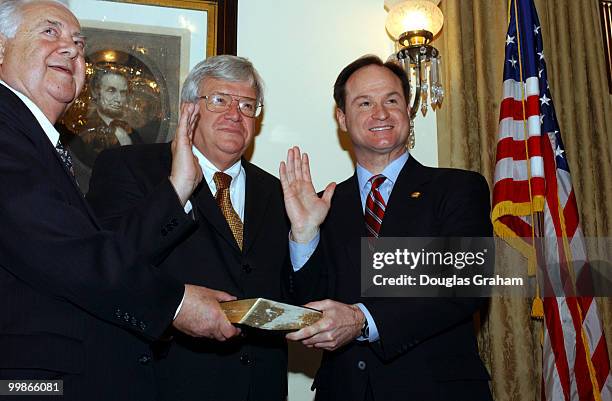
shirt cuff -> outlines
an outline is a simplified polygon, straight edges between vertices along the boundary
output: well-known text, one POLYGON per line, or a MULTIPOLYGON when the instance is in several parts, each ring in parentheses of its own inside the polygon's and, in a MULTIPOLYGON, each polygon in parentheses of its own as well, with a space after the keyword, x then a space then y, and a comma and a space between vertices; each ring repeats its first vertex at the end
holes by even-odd
POLYGON ((374 320, 372 316, 365 306, 361 303, 357 303, 357 305, 364 314, 367 320, 369 333, 368 337, 361 336, 357 337, 357 341, 364 341, 375 342, 379 340, 379 334, 374 320))
POLYGON ((185 213, 188 214, 190 213, 192 209, 192 205, 190 201, 188 199, 184 207, 184 209, 185 213))
POLYGON ((289 234, 289 246, 290 258, 293 268, 294 272, 299 271, 307 262, 314 252, 319 242, 320 238, 320 233, 318 229, 317 232, 313 239, 307 243, 299 243, 293 240, 292 239, 291 231, 289 234))
POLYGON ((180 303, 177 308, 173 318, 173 320, 175 320, 179 313, 182 307, 185 297, 185 293, 184 293, 180 303))

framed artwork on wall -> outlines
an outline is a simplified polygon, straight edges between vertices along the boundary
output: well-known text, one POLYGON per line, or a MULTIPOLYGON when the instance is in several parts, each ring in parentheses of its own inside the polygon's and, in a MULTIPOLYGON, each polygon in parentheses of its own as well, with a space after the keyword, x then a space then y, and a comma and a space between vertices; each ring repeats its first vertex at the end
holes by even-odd
POLYGON ((83 34, 87 37, 86 56, 86 84, 83 92, 59 122, 57 127, 64 143, 72 152, 77 180, 83 192, 87 191, 92 167, 99 153, 106 149, 132 144, 166 142, 172 138, 178 119, 180 88, 190 69, 206 57, 223 53, 236 54, 236 18, 237 0, 202 1, 192 0, 71 0, 68 5, 81 22, 83 34))
POLYGON ((602 31, 604 51, 606 61, 609 91, 612 95, 612 0, 600 0, 600 7, 602 31))

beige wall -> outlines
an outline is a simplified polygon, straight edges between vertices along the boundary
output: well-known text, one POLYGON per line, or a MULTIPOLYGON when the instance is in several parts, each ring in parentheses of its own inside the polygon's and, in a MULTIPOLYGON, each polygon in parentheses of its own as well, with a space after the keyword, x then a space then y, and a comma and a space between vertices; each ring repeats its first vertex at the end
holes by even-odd
MULTIPOLYGON (((252 161, 274 174, 278 175, 278 163, 285 155, 288 147, 298 145, 311 155, 313 174, 316 188, 321 189, 330 181, 340 181, 352 174, 353 168, 349 154, 341 148, 340 141, 344 134, 339 133, 334 118, 334 105, 332 97, 332 88, 337 75, 343 67, 361 55, 371 53, 386 59, 393 49, 392 43, 385 31, 384 24, 387 13, 384 8, 383 0, 311 0, 307 1, 251 0, 240 0, 238 15, 238 54, 249 58, 259 70, 266 83, 265 113, 261 131, 256 140, 252 161)), ((435 119, 433 115, 423 124, 418 120, 417 148, 412 153, 423 163, 437 166, 437 150, 435 130, 435 119)))
MULTIPOLYGON (((384 29, 386 14, 383 0, 284 0, 239 0, 238 21, 238 55, 248 57, 258 69, 266 83, 265 113, 260 133, 256 139, 251 161, 273 174, 278 176, 278 165, 290 146, 297 145, 310 154, 312 171, 316 189, 321 189, 330 181, 342 181, 353 173, 353 166, 348 152, 340 147, 343 134, 338 131, 334 118, 333 84, 341 69, 359 56, 370 53, 386 59, 394 48, 384 29)), ((311 401, 314 395, 309 389, 320 358, 319 353, 294 345, 290 349, 289 401, 311 401)), ((437 166, 437 152, 435 115, 430 112, 425 120, 421 116, 417 121, 417 146, 411 153, 424 164, 437 166)))

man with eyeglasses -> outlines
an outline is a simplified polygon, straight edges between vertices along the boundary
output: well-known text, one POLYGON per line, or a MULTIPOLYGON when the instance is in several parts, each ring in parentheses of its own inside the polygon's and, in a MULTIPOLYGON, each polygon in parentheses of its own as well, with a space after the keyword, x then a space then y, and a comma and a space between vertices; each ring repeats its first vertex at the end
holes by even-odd
MULTIPOLYGON (((94 167, 87 197, 98 216, 108 228, 118 230, 140 253, 163 271, 189 283, 225 291, 239 298, 265 297, 277 300, 285 298, 280 276, 288 267, 288 227, 279 180, 243 159, 243 154, 252 143, 257 119, 261 112, 263 101, 263 87, 261 78, 251 63, 242 57, 224 55, 208 58, 194 67, 184 84, 180 98, 183 104, 196 104, 199 110, 199 120, 195 128, 192 152, 197 157, 204 179, 184 205, 178 202, 175 195, 164 192, 162 184, 171 173, 172 156, 170 143, 127 146, 101 152, 94 167), (190 234, 177 236, 173 230, 175 222, 169 221, 161 226, 154 225, 157 216, 166 209, 182 208, 198 225, 190 234)), ((287 362, 286 345, 283 336, 243 329, 241 335, 223 343, 207 339, 194 339, 175 331, 168 332, 168 341, 156 344, 156 359, 154 367, 160 400, 270 401, 285 400, 287 392, 287 362)))

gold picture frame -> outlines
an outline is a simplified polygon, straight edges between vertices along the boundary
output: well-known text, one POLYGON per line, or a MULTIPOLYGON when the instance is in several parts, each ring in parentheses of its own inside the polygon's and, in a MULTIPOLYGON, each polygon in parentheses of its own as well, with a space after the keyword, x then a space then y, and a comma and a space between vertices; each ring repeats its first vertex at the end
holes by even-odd
POLYGON ((193 0, 106 0, 111 2, 145 5, 161 7, 178 8, 202 11, 206 12, 207 20, 206 47, 207 51, 206 58, 217 54, 217 41, 219 22, 219 1, 193 0))
POLYGON ((609 91, 612 95, 612 1, 608 0, 600 0, 600 8, 603 43, 607 72, 609 91))

